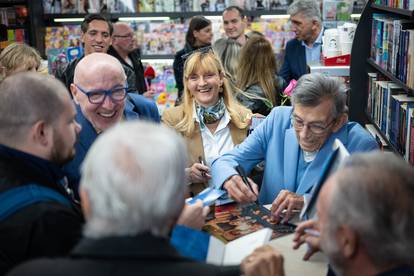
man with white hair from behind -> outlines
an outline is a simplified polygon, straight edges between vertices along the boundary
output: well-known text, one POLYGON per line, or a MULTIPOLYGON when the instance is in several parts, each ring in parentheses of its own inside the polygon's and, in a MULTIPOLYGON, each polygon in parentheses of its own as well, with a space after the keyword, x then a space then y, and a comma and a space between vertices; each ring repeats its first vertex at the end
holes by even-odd
POLYGON ((282 268, 283 258, 269 246, 260 247, 245 259, 240 266, 221 267, 193 261, 179 255, 169 243, 168 235, 175 224, 183 208, 186 191, 185 170, 187 162, 186 149, 183 139, 176 133, 167 127, 146 122, 124 122, 110 129, 100 135, 89 151, 83 164, 80 191, 82 206, 87 221, 84 230, 84 237, 67 259, 41 260, 28 263, 16 269, 11 275, 168 275, 172 273, 178 275, 283 275, 282 268))

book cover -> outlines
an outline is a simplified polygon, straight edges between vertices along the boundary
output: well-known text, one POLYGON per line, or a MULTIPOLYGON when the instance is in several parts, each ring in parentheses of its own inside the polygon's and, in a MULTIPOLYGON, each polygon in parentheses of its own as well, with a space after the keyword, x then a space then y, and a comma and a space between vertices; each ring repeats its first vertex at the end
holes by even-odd
POLYGON ((61 10, 63 14, 73 14, 78 12, 78 5, 77 7, 78 1, 76 0, 62 0, 62 4, 61 10))
POLYGON ((43 9, 45 14, 59 14, 62 12, 61 7, 61 0, 43 0, 43 9))
POLYGON ((209 187, 208 187, 195 196, 186 200, 187 205, 188 204, 193 204, 200 200, 203 202, 203 206, 207 206, 211 205, 220 197, 226 193, 226 191, 209 187))
POLYGON ((270 211, 264 207, 254 204, 246 205, 242 205, 235 203, 215 207, 214 218, 206 223, 206 224, 202 229, 224 243, 228 243, 246 235, 257 231, 266 228, 272 229, 271 239, 272 239, 294 232, 295 226, 291 224, 277 224, 272 221, 270 211))

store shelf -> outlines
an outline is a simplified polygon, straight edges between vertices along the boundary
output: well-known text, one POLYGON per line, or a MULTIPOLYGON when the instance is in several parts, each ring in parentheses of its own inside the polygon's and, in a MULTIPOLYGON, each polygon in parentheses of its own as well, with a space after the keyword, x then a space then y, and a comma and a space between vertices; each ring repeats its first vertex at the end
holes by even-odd
POLYGON ((368 123, 373 125, 381 138, 385 141, 387 145, 386 148, 395 153, 399 153, 396 147, 391 143, 390 142, 387 137, 386 137, 382 131, 378 126, 372 119, 369 114, 365 113, 368 123))
POLYGON ((372 4, 371 7, 372 8, 375 10, 377 10, 389 13, 393 13, 398 15, 403 16, 410 18, 414 18, 414 10, 403 9, 388 7, 380 5, 374 4, 372 4))
MULTIPOLYGON (((111 20, 115 21, 122 17, 160 17, 181 18, 189 18, 197 15, 210 16, 222 16, 222 11, 195 11, 193 12, 153 12, 131 13, 101 13, 105 16, 111 20)), ((286 15, 286 8, 279 8, 281 9, 267 10, 258 10, 246 11, 246 16, 251 17, 256 17, 264 15, 286 15)), ((52 21, 56 18, 79 18, 84 17, 88 14, 44 14, 44 20, 48 21, 52 21)), ((353 12, 358 14, 362 12, 362 9, 358 8, 354 8, 353 12)))
POLYGON ((162 55, 143 55, 142 54, 141 59, 174 59, 174 55, 164 55, 160 54, 162 55))
POLYGON ((367 63, 373 67, 382 74, 400 86, 406 91, 408 95, 413 96, 414 96, 414 90, 409 88, 407 85, 390 73, 382 68, 377 64, 375 62, 372 58, 367 59, 367 63))

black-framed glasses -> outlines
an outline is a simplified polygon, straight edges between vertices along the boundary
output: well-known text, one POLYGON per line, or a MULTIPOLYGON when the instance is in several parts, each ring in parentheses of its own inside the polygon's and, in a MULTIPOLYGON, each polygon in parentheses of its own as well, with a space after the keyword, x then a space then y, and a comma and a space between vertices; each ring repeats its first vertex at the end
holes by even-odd
POLYGON ((316 135, 320 135, 324 134, 327 130, 336 120, 335 118, 331 120, 328 124, 312 123, 306 123, 301 119, 293 114, 291 116, 291 122, 295 130, 301 131, 306 125, 310 131, 311 132, 316 135))
POLYGON ((197 53, 205 54, 209 53, 213 53, 213 50, 211 45, 203 47, 194 50, 188 53, 182 55, 181 57, 184 61, 185 60, 191 56, 192 54, 197 53))
POLYGON ((76 87, 83 93, 87 96, 90 103, 95 104, 100 104, 104 102, 107 96, 114 102, 120 102, 124 100, 126 98, 127 92, 128 87, 117 86, 109 90, 95 90, 87 91, 79 86, 79 85, 75 84, 76 87))

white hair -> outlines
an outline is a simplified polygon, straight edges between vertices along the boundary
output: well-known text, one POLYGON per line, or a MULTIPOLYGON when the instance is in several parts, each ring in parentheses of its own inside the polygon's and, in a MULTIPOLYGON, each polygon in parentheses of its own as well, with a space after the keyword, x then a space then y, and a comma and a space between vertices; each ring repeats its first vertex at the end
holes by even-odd
POLYGON ((312 0, 296 0, 289 6, 287 10, 287 14, 293 16, 299 13, 303 14, 303 15, 309 19, 316 20, 316 21, 321 22, 321 16, 320 5, 318 1, 312 0))
POLYGON ((162 236, 167 235, 173 222, 179 215, 183 207, 185 190, 185 166, 187 162, 186 148, 183 139, 176 133, 167 127, 146 122, 123 122, 101 134, 89 150, 82 167, 81 187, 87 193, 90 204, 90 209, 84 231, 85 237, 98 238, 109 236, 130 236, 145 232, 150 232, 155 235, 162 236))

